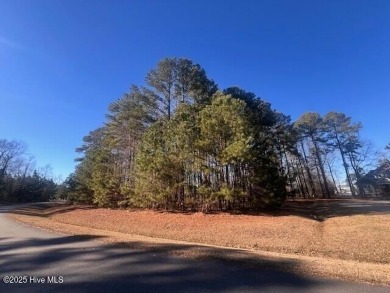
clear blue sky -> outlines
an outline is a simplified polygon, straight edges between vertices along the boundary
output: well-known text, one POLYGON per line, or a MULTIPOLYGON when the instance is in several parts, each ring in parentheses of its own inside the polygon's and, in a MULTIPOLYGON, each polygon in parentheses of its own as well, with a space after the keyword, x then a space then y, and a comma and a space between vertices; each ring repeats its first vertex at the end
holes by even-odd
POLYGON ((371 140, 379 148, 383 148, 390 140, 390 0, 321 1, 317 0, 221 1, 162 1, 129 0, 125 1, 47 0, 0 0, 0 138, 24 140, 28 145, 30 153, 36 157, 38 165, 51 164, 54 174, 66 177, 74 168, 75 148, 81 144, 83 136, 103 123, 108 104, 121 96, 131 84, 143 84, 145 75, 162 57, 187 57, 200 64, 222 89, 234 85, 255 93, 272 104, 274 108, 296 119, 305 111, 315 111, 323 114, 332 110, 343 112, 365 125, 361 136, 371 140))

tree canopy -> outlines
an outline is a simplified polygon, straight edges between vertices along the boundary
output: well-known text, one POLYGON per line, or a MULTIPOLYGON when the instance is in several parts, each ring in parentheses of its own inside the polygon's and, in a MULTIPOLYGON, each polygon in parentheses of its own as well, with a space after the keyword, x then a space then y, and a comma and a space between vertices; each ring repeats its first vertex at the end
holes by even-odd
POLYGON ((54 197, 57 190, 57 185, 48 175, 45 168, 37 169, 32 158, 32 157, 27 154, 27 147, 24 143, 17 141, 11 141, 4 139, 0 139, 0 203, 19 202, 46 201, 54 197))
POLYGON ((331 112, 323 117, 317 113, 305 113, 292 124, 290 117, 271 108, 271 104, 253 94, 234 86, 221 91, 201 66, 186 58, 164 58, 145 76, 146 85, 134 86, 121 98, 109 105, 106 123, 100 128, 93 131, 83 139, 84 144, 76 150, 82 154, 75 171, 66 182, 69 198, 75 201, 91 202, 101 206, 125 206, 155 208, 206 210, 254 209, 280 206, 287 196, 320 197, 330 197, 339 192, 337 178, 334 166, 336 155, 335 150, 339 151, 351 190, 355 191, 353 181, 365 172, 357 167, 362 145, 358 135, 361 125, 353 122, 343 113, 331 112))

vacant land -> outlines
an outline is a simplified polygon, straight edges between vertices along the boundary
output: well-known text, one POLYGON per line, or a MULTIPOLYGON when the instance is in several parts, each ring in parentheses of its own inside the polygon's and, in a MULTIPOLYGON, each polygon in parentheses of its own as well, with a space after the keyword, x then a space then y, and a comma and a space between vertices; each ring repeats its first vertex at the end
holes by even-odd
MULTIPOLYGON (((283 210, 272 214, 259 214, 253 215, 217 213, 211 214, 99 209, 85 206, 59 205, 60 204, 40 205, 15 212, 11 217, 27 222, 69 233, 86 233, 87 228, 91 234, 98 230, 116 234, 111 234, 111 241, 139 243, 144 242, 155 243, 151 246, 156 247, 157 243, 169 243, 165 239, 251 250, 255 252, 269 252, 287 254, 293 257, 307 257, 306 262, 313 262, 312 266, 306 266, 306 271, 316 274, 390 284, 390 254, 389 250, 390 236, 390 201, 334 200, 330 201, 299 201, 287 203, 283 210), (131 241, 122 235, 137 235, 142 238, 135 238, 131 241)), ((186 250, 186 254, 192 254, 186 250)))

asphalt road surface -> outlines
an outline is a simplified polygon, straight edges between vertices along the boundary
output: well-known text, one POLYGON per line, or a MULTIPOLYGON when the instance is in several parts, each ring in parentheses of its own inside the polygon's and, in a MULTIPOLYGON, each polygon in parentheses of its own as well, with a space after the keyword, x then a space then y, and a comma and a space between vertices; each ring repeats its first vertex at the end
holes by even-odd
POLYGON ((229 263, 206 261, 198 261, 168 256, 140 250, 135 250, 115 245, 109 245, 98 242, 93 236, 68 236, 49 232, 11 221, 5 217, 5 213, 10 207, 0 205, 0 292, 146 292, 355 292, 390 292, 390 287, 321 279, 309 278, 290 273, 259 269, 251 269, 229 263))

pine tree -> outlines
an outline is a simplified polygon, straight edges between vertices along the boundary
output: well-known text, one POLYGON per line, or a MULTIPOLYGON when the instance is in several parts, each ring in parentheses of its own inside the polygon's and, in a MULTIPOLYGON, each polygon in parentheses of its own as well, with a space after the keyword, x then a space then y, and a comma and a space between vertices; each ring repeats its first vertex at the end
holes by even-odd
POLYGON ((294 126, 299 132, 303 138, 306 137, 310 139, 313 147, 312 151, 313 151, 316 161, 315 165, 319 170, 320 175, 322 179, 322 183, 324 187, 324 196, 330 198, 330 192, 327 180, 322 157, 322 152, 319 145, 320 143, 324 142, 323 137, 323 130, 322 117, 317 113, 309 112, 304 114, 295 122, 294 126))
POLYGON ((330 112, 324 116, 323 123, 328 137, 328 141, 332 142, 333 147, 335 147, 339 150, 342 160, 348 184, 350 188, 352 195, 355 196, 356 194, 354 186, 349 170, 349 165, 347 162, 347 145, 351 156, 354 151, 361 147, 356 142, 356 135, 361 126, 360 124, 352 124, 350 116, 349 118, 343 113, 334 112, 330 112))

